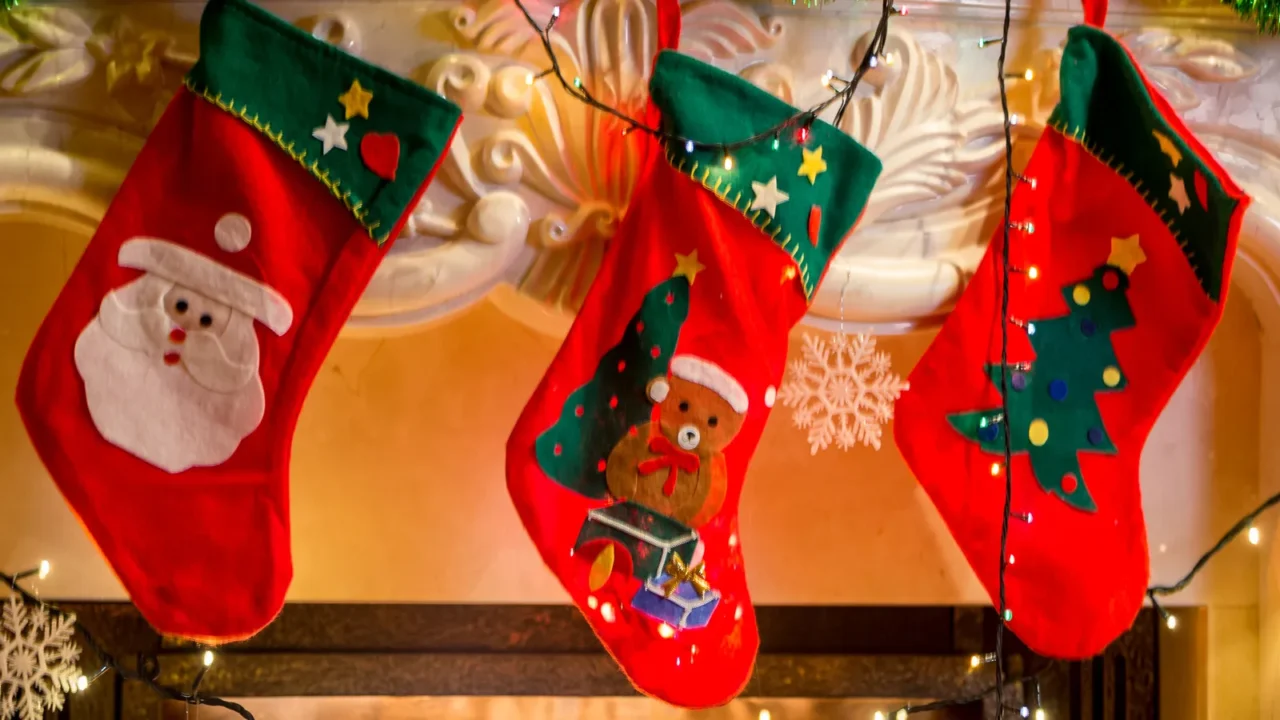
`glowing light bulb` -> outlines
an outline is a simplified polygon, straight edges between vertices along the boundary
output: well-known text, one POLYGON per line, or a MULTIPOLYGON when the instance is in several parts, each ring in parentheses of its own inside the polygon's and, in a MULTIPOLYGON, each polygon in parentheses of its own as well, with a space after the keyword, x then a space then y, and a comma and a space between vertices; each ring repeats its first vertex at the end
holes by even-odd
POLYGON ((553 18, 558 18, 560 15, 560 8, 558 5, 553 7, 551 14, 553 18))
POLYGON ((879 61, 877 56, 873 55, 868 59, 868 68, 875 68, 879 65, 879 61))
POLYGON ((730 548, 736 547, 738 543, 738 537, 736 533, 731 533, 728 539, 728 544, 730 548))
POLYGON ((1250 544, 1257 545, 1260 543, 1260 532, 1257 527, 1250 527, 1247 532, 1247 537, 1250 544))
POLYGON ((1043 709, 1037 709, 1035 712, 1034 720, 1046 720, 1047 715, 1043 709))
POLYGON ((1020 716, 1027 719, 1030 715, 1030 709, 1026 706, 1022 706, 1019 711, 1020 716))
POLYGON ((1005 609, 1003 614, 1005 623, 1011 622, 1013 618, 1013 611, 1010 609, 1005 609))
POLYGON ((79 691, 83 691, 87 689, 88 685, 88 678, 83 675, 78 677, 76 683, 76 687, 79 691))
POLYGON ((742 618, 744 613, 743 609, 744 608, 740 605, 735 608, 734 617, 734 621, 740 621, 742 618))
POLYGON ((772 150, 778 150, 780 146, 780 138, 775 135, 772 144, 772 150))
POLYGON ((992 462, 990 470, 992 476, 998 476, 1001 472, 1002 468, 1001 464, 997 462, 992 462))
POLYGON ((1034 335, 1036 331, 1036 327, 1034 323, 1027 323, 1026 330, 1028 335, 1034 335))
POLYGON ((534 74, 531 72, 526 74, 525 80, 527 85, 530 86, 534 85, 535 78, 534 74))
POLYGON ((772 720, 771 712, 767 709, 761 709, 758 715, 758 720, 772 720))
POLYGON ((611 623, 616 620, 616 616, 614 607, 610 602, 606 602, 601 605, 600 610, 602 618, 607 622, 611 623))
POLYGON ((1032 69, 1028 68, 1023 75, 1024 80, 1029 81, 1033 80, 1036 75, 1032 69))
POLYGON ((724 158, 723 165, 725 170, 732 170, 734 166, 734 162, 732 156, 726 154, 724 158))
POLYGON ((46 560, 41 560, 38 572, 38 578, 42 580, 47 578, 51 571, 51 566, 50 562, 46 560))
POLYGON ((975 654, 971 656, 970 661, 970 666, 973 670, 979 667, 981 663, 981 657, 975 654))
POLYGON ((206 667, 210 667, 214 662, 215 657, 213 652, 209 650, 206 650, 203 656, 203 665, 206 667))
POLYGON ((1027 512, 1025 516, 1025 522, 1029 523, 1030 525, 1033 521, 1033 516, 1031 512, 1027 512))
POLYGON ((1177 619, 1175 615, 1171 614, 1166 618, 1166 625, 1169 630, 1174 630, 1177 626, 1177 619))
POLYGON ((675 631, 673 627, 664 622, 659 624, 658 631, 659 636, 665 639, 669 639, 675 636, 675 631))
POLYGON ((822 81, 822 86, 829 88, 834 77, 834 72, 829 69, 823 74, 822 81))
POLYGON ((1021 122, 1021 118, 1018 114, 1014 113, 1009 116, 1009 122, 1010 126, 1016 126, 1021 122))
POLYGON ((596 610, 599 606, 599 601, 594 595, 590 595, 587 599, 587 604, 589 609, 596 610))
POLYGON ((692 153, 694 150, 694 142, 691 140, 687 140, 685 144, 685 149, 686 153, 692 153))
POLYGON ((886 720, 884 713, 880 711, 876 711, 873 716, 874 720, 886 720))
POLYGON ((1014 555, 1010 554, 1008 558, 1008 564, 1010 565, 1014 565, 1016 560, 1014 555))
POLYGON ((906 709, 900 709, 896 714, 896 720, 907 720, 909 714, 906 709))
POLYGON ((581 89, 583 84, 580 77, 574 77, 573 84, 575 88, 581 89))
POLYGON ((1028 270, 1027 274, 1030 279, 1034 280, 1038 278, 1039 274, 1038 268, 1035 266, 1031 266, 1028 270))

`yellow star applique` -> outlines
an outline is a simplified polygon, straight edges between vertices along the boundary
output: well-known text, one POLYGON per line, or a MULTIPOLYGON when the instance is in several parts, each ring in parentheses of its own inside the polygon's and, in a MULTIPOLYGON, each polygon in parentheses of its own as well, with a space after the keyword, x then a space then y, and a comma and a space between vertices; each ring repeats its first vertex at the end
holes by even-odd
POLYGON ((797 175, 807 177, 812 185, 816 183, 816 179, 818 175, 827 170, 827 164, 822 157, 822 147, 820 146, 815 150, 810 150, 807 148, 802 148, 803 156, 803 160, 799 168, 797 175))
POLYGON ((1121 270, 1130 276, 1135 268, 1146 260, 1145 254, 1141 248, 1138 235, 1127 238, 1111 238, 1111 251, 1107 263, 1121 270))
POLYGON ((358 115, 365 118, 369 118, 369 104, 373 97, 373 93, 363 88, 357 79, 355 80, 347 92, 339 96, 338 101, 345 107, 345 119, 350 119, 358 115))
POLYGON ((1173 166, 1176 167, 1180 162, 1182 158, 1181 152, 1173 141, 1167 136, 1157 130, 1153 130, 1152 133, 1159 145, 1162 153, 1168 156, 1173 166))
POLYGON ((697 274, 707 268, 698 261, 696 249, 692 253, 685 255, 679 253, 675 253, 676 261, 676 269, 673 273, 672 277, 683 276, 689 280, 691 286, 694 282, 697 274))

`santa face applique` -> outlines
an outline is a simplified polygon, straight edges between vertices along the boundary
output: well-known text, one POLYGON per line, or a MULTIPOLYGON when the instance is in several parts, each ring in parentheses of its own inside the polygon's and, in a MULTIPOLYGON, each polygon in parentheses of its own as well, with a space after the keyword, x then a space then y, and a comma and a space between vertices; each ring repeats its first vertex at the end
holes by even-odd
MULTIPOLYGON (((280 336, 292 326, 292 309, 283 296, 269 286, 176 243, 152 238, 133 238, 120 245, 119 265, 144 271, 142 276, 106 294, 98 312, 81 333, 75 347, 76 367, 85 384, 86 401, 95 426, 107 441, 170 473, 224 463, 262 420, 265 407, 264 390, 258 373, 259 351, 255 320, 280 336)), ((214 235, 220 248, 237 253, 249 244, 251 229, 246 217, 229 213, 218 222, 214 235)))

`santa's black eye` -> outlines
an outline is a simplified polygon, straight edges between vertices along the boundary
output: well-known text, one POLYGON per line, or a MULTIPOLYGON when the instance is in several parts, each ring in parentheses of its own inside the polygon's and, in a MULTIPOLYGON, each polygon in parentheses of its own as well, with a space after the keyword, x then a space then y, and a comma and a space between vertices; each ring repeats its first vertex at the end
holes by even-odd
POLYGON ((184 313, 188 310, 189 306, 188 302, 184 299, 179 299, 175 304, 175 310, 179 313, 184 313))
POLYGON ((199 322, 202 327, 208 327, 212 325, 213 319, 210 314, 204 314, 200 316, 199 322))
POLYGON ((687 412, 689 409, 689 405, 687 401, 683 401, 679 403, 678 408, 681 412, 687 412))
POLYGON ((715 428, 718 424, 718 418, 715 416, 710 416, 707 421, 708 427, 715 428))

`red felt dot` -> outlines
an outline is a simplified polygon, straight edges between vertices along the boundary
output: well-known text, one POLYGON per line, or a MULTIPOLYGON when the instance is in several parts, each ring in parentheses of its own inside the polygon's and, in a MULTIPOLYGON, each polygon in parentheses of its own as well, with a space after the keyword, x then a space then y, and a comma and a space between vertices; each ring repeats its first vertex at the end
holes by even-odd
POLYGON ((1103 276, 1102 283, 1105 289, 1110 290, 1115 290, 1118 286, 1118 278, 1115 272, 1111 271, 1106 271, 1103 276))
POLYGON ((618 404, 618 400, 616 396, 611 396, 609 403, 610 409, 616 408, 618 404))
POLYGON ((651 357, 655 358, 659 357, 661 351, 658 346, 653 346, 650 353, 651 357))
POLYGON ((561 456, 563 449, 561 444, 556 444, 553 449, 553 454, 556 456, 561 456))
POLYGON ((1063 476, 1061 484, 1064 492, 1071 494, 1075 492, 1078 486, 1077 478, 1073 473, 1068 473, 1063 476))
POLYGON ((578 417, 582 417, 584 414, 584 408, 581 404, 575 408, 575 415, 578 417))
POLYGON ((602 459, 598 462, 597 467, 598 472, 605 472, 607 465, 606 461, 602 459))
POLYGON ((633 425, 629 428, 628 433, 633 436, 639 435, 638 434, 638 428, 634 425, 633 425))
POLYGON ((184 342, 186 337, 186 332, 181 328, 174 328, 169 334, 169 339, 171 343, 180 344, 184 342))
POLYGON ((625 361, 619 361, 617 368, 618 372, 623 372, 625 369, 626 365, 625 361))
POLYGON ((665 303, 669 305, 674 303, 674 295, 669 292, 665 298, 665 303))
POLYGON ((645 327, 643 321, 641 321, 636 324, 635 328, 637 333, 642 333, 645 327))

